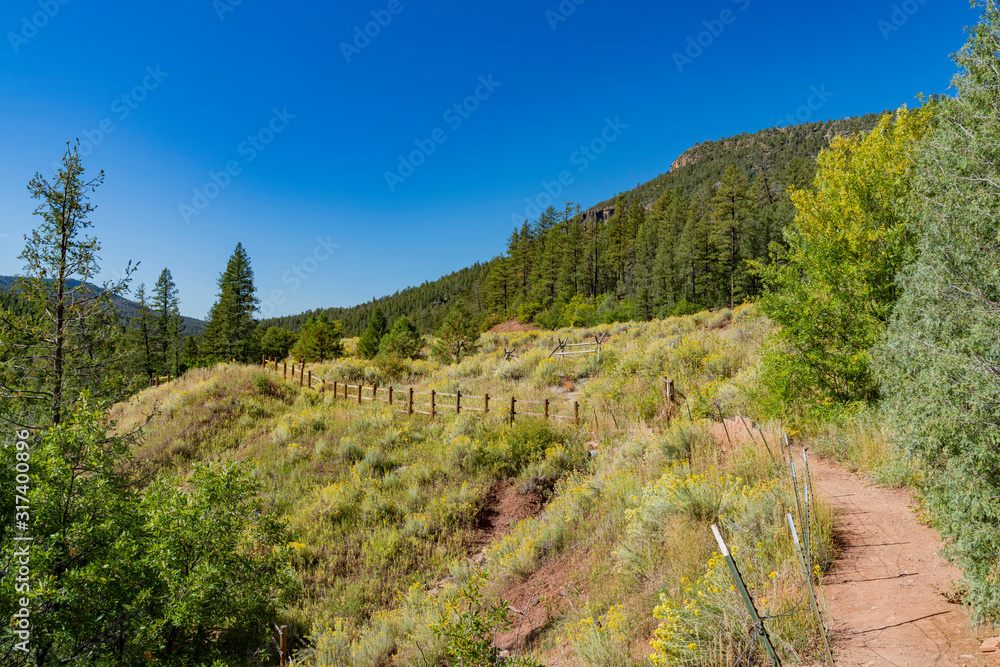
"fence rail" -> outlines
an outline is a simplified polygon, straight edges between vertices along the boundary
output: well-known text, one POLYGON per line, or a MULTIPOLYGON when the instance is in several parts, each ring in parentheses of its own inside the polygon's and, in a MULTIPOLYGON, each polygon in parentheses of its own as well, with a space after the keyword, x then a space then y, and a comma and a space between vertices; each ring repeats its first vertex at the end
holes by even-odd
POLYGON ((429 416, 433 419, 445 412, 460 414, 465 411, 487 414, 491 412, 506 415, 512 422, 517 416, 569 421, 579 425, 579 401, 565 402, 555 402, 548 400, 521 400, 513 396, 508 399, 496 399, 487 394, 479 396, 431 391, 419 392, 410 387, 405 388, 353 385, 332 381, 316 376, 303 365, 270 359, 265 356, 261 358, 264 370, 271 369, 285 379, 296 383, 300 386, 322 392, 331 392, 335 397, 356 402, 384 403, 397 408, 400 413, 409 415, 418 414, 429 416), (541 406, 540 413, 519 409, 518 405, 541 406), (413 397, 429 397, 429 402, 415 402, 413 397), (429 408, 429 411, 419 410, 415 408, 429 408))
POLYGON ((169 383, 173 379, 173 376, 168 374, 167 376, 155 376, 150 378, 150 387, 158 387, 162 384, 169 383))

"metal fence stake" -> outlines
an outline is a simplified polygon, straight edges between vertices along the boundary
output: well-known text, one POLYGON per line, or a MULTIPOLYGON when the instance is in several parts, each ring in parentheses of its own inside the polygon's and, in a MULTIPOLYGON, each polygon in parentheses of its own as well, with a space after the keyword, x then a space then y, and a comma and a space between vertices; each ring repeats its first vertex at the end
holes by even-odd
POLYGON ((721 534, 717 525, 713 524, 711 528, 716 540, 733 577, 735 584, 741 595, 756 629, 759 639, 763 644, 769 656, 774 667, 781 667, 781 663, 778 657, 762 620, 758 614, 737 566, 721 534))

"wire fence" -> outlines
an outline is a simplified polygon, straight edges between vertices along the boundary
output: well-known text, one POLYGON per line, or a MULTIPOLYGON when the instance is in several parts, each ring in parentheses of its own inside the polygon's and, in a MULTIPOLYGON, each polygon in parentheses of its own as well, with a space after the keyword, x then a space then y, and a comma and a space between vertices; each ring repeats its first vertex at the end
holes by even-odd
POLYGON ((262 367, 266 370, 271 370, 301 387, 332 394, 336 397, 359 404, 370 403, 384 403, 407 415, 423 415, 432 418, 451 412, 457 415, 466 412, 484 414, 502 414, 512 422, 517 417, 529 417, 580 424, 580 410, 578 401, 525 400, 515 397, 491 397, 488 393, 480 396, 456 392, 418 391, 413 388, 342 383, 315 376, 304 364, 295 364, 262 357, 262 367))

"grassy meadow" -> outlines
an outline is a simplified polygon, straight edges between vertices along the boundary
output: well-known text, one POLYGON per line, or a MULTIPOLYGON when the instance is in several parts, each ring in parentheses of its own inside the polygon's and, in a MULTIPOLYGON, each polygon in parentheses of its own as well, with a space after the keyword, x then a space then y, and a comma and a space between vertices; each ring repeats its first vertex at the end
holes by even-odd
MULTIPOLYGON (((742 437, 730 448, 716 417, 747 413, 761 349, 773 326, 751 306, 644 323, 622 323, 589 329, 482 335, 478 352, 451 366, 429 361, 367 361, 348 357, 309 368, 326 381, 495 397, 491 414, 445 412, 436 419, 402 414, 399 405, 347 401, 328 392, 309 390, 259 367, 224 365, 194 370, 165 386, 145 390, 111 412, 119 431, 145 430, 134 456, 183 475, 201 466, 238 461, 263 482, 263 501, 288 522, 298 591, 281 619, 294 635, 295 665, 435 665, 469 657, 476 642, 494 644, 525 665, 725 665, 744 655, 755 665, 766 661, 709 527, 720 524, 763 615, 780 654, 789 662, 810 662, 819 655, 816 627, 804 598, 804 581, 784 515, 797 505, 786 467, 777 455, 779 423, 762 426, 771 447, 742 437), (523 401, 580 402, 581 424, 505 417, 504 404, 512 395, 523 401), (559 339, 581 342, 607 332, 601 355, 547 359, 559 339), (672 379, 684 399, 669 421, 660 378, 672 379), (515 349, 517 360, 505 361, 504 349, 515 349)), ((812 552, 830 553, 832 516, 821 501, 813 504, 812 552)), ((831 447, 851 434, 826 433, 831 447)))

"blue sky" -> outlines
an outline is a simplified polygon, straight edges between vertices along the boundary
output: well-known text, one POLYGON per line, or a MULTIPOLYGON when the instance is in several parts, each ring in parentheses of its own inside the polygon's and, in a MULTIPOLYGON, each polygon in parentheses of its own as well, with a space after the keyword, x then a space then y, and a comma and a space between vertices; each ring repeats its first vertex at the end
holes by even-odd
POLYGON ((664 172, 678 155, 696 142, 787 123, 789 113, 818 121, 911 105, 917 93, 945 93, 955 69, 950 59, 979 15, 965 1, 925 0, 802 3, 726 0, 695 3, 582 0, 510 0, 500 3, 411 0, 347 0, 335 3, 252 0, 189 0, 140 4, 118 0, 6 0, 0 17, 0 275, 20 272, 24 234, 37 225, 25 185, 38 170, 50 178, 68 140, 81 138, 87 169, 106 171, 92 230, 100 240, 106 278, 132 260, 142 261, 134 283, 153 284, 163 267, 169 267, 179 287, 183 313, 202 318, 215 299, 217 279, 238 240, 248 249, 266 314, 281 315, 318 307, 355 305, 502 253, 514 222, 549 195, 589 206, 664 172), (568 185, 555 184, 566 170, 568 185))

